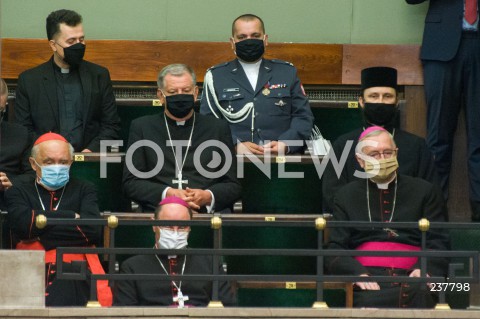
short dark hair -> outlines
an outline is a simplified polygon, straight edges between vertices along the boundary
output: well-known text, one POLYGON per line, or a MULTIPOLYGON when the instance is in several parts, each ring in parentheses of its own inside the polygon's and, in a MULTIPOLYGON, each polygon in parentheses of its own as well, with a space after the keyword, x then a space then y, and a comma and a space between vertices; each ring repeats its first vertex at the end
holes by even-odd
POLYGON ((60 24, 63 23, 71 27, 77 26, 78 24, 82 23, 82 16, 75 11, 64 9, 54 11, 50 13, 46 20, 46 28, 47 36, 48 40, 52 40, 55 35, 60 31, 60 24))
POLYGON ((256 15, 252 14, 243 14, 235 19, 232 24, 232 36, 234 36, 235 30, 235 23, 239 20, 247 21, 258 20, 260 21, 263 33, 265 34, 265 30, 264 23, 262 19, 256 15))

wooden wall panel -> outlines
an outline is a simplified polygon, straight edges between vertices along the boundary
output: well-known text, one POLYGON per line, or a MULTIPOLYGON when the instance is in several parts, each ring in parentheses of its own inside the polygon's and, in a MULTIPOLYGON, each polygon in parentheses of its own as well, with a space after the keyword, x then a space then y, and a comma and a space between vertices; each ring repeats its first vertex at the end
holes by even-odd
POLYGON ((267 47, 267 58, 277 58, 288 61, 294 64, 298 70, 299 77, 304 84, 325 84, 336 85, 341 84, 342 76, 343 50, 343 46, 338 44, 313 44, 273 43, 267 47))
POLYGON ((47 40, 29 39, 1 39, 1 68, 0 73, 2 78, 7 79, 16 79, 21 72, 45 61, 51 56, 51 50, 48 44, 47 40))
POLYGON ((365 45, 357 44, 353 45, 344 45, 344 49, 342 75, 342 84, 360 84, 360 71, 365 68, 375 66, 387 66, 396 68, 398 71, 398 83, 401 85, 423 85, 423 72, 421 62, 419 58, 419 53, 420 47, 417 45, 365 45))
MULTIPOLYGON (((158 71, 165 66, 172 63, 186 63, 194 68, 198 76, 199 82, 203 81, 204 74, 208 68, 222 62, 232 60, 234 56, 230 44, 226 42, 205 42, 151 41, 108 40, 88 40, 85 59, 104 66, 109 69, 113 81, 140 82, 150 82, 155 81, 158 71)), ((342 45, 287 43, 272 43, 267 48, 267 58, 278 58, 291 62, 298 68, 300 79, 306 84, 341 84, 342 45)), ((21 72, 45 61, 51 56, 51 51, 46 40, 36 39, 2 39, 2 53, 1 76, 7 79, 16 79, 21 72)))
POLYGON ((426 137, 426 114, 427 112, 424 88, 423 86, 405 86, 404 92, 406 104, 405 115, 405 124, 403 128, 409 132, 413 133, 422 137, 426 137))
MULTIPOLYGON (((323 85, 360 84, 360 70, 366 67, 378 65, 392 66, 399 70, 399 85, 423 85, 422 67, 419 58, 419 46, 413 45, 352 45, 305 43, 271 43, 267 48, 266 58, 278 58, 291 62, 297 67, 300 78, 304 84, 323 85)), ((138 82, 154 82, 157 72, 167 64, 179 62, 190 64, 195 70, 201 83, 206 69, 216 64, 233 59, 234 55, 228 42, 156 41, 108 40, 89 40, 87 44, 86 59, 104 66, 110 70, 113 81, 138 82)), ((2 63, 1 76, 8 79, 16 79, 21 72, 46 60, 52 55, 46 39, 2 39, 2 63)))

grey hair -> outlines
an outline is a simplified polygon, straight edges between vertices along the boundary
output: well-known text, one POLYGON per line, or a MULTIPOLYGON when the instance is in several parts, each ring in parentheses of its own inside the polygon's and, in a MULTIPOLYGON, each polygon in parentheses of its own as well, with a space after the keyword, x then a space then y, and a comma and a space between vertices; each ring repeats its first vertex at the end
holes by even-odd
MULTIPOLYGON (((34 145, 31 150, 31 157, 36 158, 38 151, 39 147, 41 143, 40 144, 34 145)), ((74 156, 74 150, 73 146, 69 143, 68 142, 68 146, 70 154, 71 159, 73 162, 74 156)))
POLYGON ((4 96, 8 94, 8 87, 6 83, 3 79, 0 78, 0 96, 4 96))
POLYGON ((163 68, 159 73, 157 79, 157 84, 159 89, 163 89, 165 84, 164 82, 166 75, 180 76, 186 73, 190 74, 192 78, 193 86, 197 85, 196 84, 196 76, 194 70, 189 66, 185 64, 170 64, 163 68))
POLYGON ((364 136, 359 140, 359 142, 364 140, 370 137, 378 136, 379 135, 383 133, 388 134, 388 137, 389 135, 391 141, 394 148, 397 148, 396 143, 395 143, 393 135, 389 132, 385 130, 383 130, 377 129, 379 130, 375 130, 371 132, 370 132, 364 136))

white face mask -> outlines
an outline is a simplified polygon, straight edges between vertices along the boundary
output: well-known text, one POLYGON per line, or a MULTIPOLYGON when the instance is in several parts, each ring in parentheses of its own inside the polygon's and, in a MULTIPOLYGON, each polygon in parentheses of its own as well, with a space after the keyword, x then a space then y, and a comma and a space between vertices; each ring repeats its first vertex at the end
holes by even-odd
POLYGON ((160 237, 158 243, 159 248, 168 249, 180 249, 185 248, 188 244, 188 239, 189 231, 176 231, 168 229, 160 229, 160 237))

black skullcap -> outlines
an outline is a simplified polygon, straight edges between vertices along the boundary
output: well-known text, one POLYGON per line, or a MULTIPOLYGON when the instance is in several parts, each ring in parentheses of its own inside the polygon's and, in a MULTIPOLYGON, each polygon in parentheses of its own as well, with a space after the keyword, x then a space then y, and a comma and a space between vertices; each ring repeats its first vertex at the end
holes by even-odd
POLYGON ((391 87, 397 90, 397 70, 393 68, 389 67, 372 67, 361 70, 361 86, 362 90, 372 87, 391 87))

